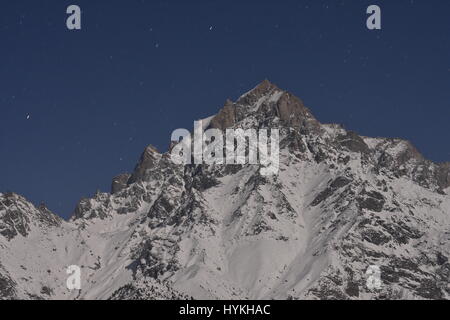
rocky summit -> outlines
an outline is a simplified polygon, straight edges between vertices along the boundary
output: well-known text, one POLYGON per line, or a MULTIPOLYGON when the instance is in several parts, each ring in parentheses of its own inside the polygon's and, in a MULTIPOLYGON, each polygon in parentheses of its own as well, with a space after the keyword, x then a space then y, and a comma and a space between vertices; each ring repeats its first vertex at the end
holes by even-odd
POLYGON ((400 139, 363 137, 336 124, 321 124, 299 98, 265 81, 235 101, 227 101, 222 109, 205 123, 208 127, 223 130, 230 128, 278 128, 280 133, 280 165, 278 175, 262 176, 258 165, 178 165, 172 162, 170 153, 162 153, 150 146, 144 151, 133 173, 119 175, 113 179, 111 193, 97 193, 94 197, 81 200, 69 222, 60 219, 43 205, 36 207, 21 196, 13 193, 0 194, 0 299, 448 299, 450 295, 450 163, 439 164, 425 159, 411 143, 400 139), (68 290, 66 268, 72 265, 81 267, 81 290, 68 290))

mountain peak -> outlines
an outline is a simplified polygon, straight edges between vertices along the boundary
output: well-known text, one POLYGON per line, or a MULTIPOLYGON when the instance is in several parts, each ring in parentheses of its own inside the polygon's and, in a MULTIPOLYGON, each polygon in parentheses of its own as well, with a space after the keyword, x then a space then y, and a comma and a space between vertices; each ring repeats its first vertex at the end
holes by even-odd
POLYGON ((268 120, 280 119, 283 126, 301 128, 310 131, 318 132, 320 125, 312 114, 299 98, 288 92, 279 88, 279 87, 266 79, 260 83, 255 87, 240 97, 235 103, 228 99, 224 106, 215 117, 211 120, 210 127, 223 130, 232 127, 246 118, 253 117, 254 121, 260 125, 264 126, 268 120))
POLYGON ((265 79, 255 87, 254 90, 264 90, 275 89, 279 89, 278 86, 273 83, 267 79, 265 79))
POLYGON ((252 100, 256 98, 257 99, 272 92, 277 91, 282 91, 279 87, 269 81, 269 80, 265 79, 255 87, 251 90, 246 93, 239 98, 238 102, 248 103, 252 100))
POLYGON ((146 153, 152 154, 157 153, 155 154, 160 154, 156 147, 155 147, 152 145, 148 145, 145 150, 146 153))

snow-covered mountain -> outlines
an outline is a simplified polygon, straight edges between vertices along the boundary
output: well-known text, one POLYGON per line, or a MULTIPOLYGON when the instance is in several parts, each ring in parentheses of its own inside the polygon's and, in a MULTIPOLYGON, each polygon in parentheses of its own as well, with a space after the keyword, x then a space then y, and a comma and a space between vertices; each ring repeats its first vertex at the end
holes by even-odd
POLYGON ((208 120, 209 128, 280 128, 280 169, 278 175, 262 176, 258 165, 176 165, 168 153, 162 154, 151 146, 146 148, 133 174, 122 174, 113 179, 112 193, 100 193, 79 203, 70 221, 63 221, 43 206, 36 207, 17 194, 0 194, 0 299, 361 299, 449 299, 450 292, 450 163, 437 164, 427 160, 406 140, 362 137, 337 125, 320 123, 298 98, 265 81, 234 102, 228 101, 218 114, 208 120), (81 266, 82 289, 69 291, 66 286, 66 268, 71 265, 81 266), (381 282, 376 288, 368 286, 366 272, 372 266, 379 266, 381 282))

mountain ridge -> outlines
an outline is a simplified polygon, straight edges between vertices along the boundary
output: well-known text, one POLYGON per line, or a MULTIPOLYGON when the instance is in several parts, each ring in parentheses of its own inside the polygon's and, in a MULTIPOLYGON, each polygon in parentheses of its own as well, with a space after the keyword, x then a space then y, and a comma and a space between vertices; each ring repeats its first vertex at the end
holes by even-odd
MULTIPOLYGON (((407 139, 396 137, 386 137, 378 136, 376 137, 362 136, 351 130, 348 132, 353 132, 360 137, 368 139, 380 139, 393 142, 406 144, 412 153, 416 154, 418 158, 425 160, 442 167, 446 169, 450 172, 450 161, 435 161, 425 158, 419 150, 415 146, 413 142, 407 139)), ((265 79, 252 89, 240 96, 236 101, 237 104, 249 96, 260 96, 271 90, 279 90, 290 95, 295 96, 288 92, 281 89, 275 84, 266 79, 265 79)), ((111 186, 111 194, 117 192, 116 188, 120 188, 128 185, 128 180, 133 179, 132 177, 133 173, 120 173, 114 177, 111 186)), ((214 115, 212 121, 216 124, 211 124, 209 127, 223 130, 232 126, 230 125, 223 126, 216 123, 222 121, 221 116, 221 112, 232 107, 235 103, 231 99, 227 99, 223 108, 219 109, 218 113, 214 115)), ((171 149, 170 146, 168 151, 160 153, 151 143, 144 150, 133 172, 136 171, 142 159, 147 152, 147 150, 153 150, 161 155, 170 153, 171 149)), ((343 125, 335 123, 324 123, 321 125, 330 126, 337 126, 344 130, 348 130, 343 125)), ((75 211, 65 220, 70 220, 75 215, 75 211)), ((12 193, 22 196, 17 192, 3 192, 6 193, 12 193)), ((302 101, 297 98, 300 102, 302 106, 304 106, 302 101)), ((54 214, 59 217, 62 217, 56 213, 52 212, 54 214)), ((311 115, 309 108, 305 107, 311 115)), ((447 185, 450 186, 450 180, 447 185)), ((46 205, 43 201, 41 204, 46 205)))

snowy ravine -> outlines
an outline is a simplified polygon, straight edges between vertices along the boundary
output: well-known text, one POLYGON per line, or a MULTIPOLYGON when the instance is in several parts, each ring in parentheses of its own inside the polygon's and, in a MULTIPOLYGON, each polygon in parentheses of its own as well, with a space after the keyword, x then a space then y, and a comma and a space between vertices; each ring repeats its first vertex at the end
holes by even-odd
POLYGON ((339 126, 319 123, 299 99, 265 81, 233 103, 229 100, 216 116, 207 119, 209 128, 280 128, 280 168, 278 176, 261 176, 258 165, 181 166, 173 163, 169 153, 161 154, 151 146, 146 149, 132 174, 123 174, 113 179, 112 193, 100 193, 79 203, 70 221, 61 220, 44 206, 36 207, 16 193, 0 194, 0 299, 327 299, 448 299, 450 295, 450 163, 437 164, 427 160, 406 140, 362 137, 339 126), (82 268, 82 290, 69 291, 66 286, 66 267, 76 264, 82 268), (366 285, 366 270, 371 266, 380 266, 381 287, 371 290, 366 285))

